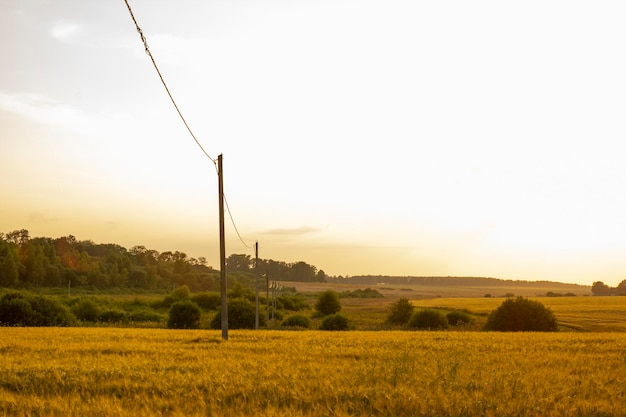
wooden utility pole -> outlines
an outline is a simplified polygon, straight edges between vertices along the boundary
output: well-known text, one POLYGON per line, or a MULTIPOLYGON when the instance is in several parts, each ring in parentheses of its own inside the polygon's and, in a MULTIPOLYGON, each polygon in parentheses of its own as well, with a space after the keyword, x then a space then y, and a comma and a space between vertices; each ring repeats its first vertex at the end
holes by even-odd
POLYGON ((255 244, 255 273, 256 277, 255 286, 255 305, 256 309, 255 322, 255 329, 258 330, 259 328, 259 270, 258 247, 258 240, 255 244))
POLYGON ((219 184, 218 188, 219 196, 219 214, 220 248, 220 266, 221 300, 221 317, 222 339, 226 341, 228 338, 228 312, 227 299, 226 276, 226 263, 225 244, 224 211, 223 173, 222 164, 222 153, 218 157, 218 180, 219 184))

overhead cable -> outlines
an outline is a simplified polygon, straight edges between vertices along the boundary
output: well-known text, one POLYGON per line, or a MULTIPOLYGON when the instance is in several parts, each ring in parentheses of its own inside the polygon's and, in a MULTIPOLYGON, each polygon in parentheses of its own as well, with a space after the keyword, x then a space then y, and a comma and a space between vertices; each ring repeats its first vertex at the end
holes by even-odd
POLYGON ((129 12, 139 34, 144 45, 146 54, 149 56, 158 75, 163 85, 175 108, 188 131, 198 146, 204 154, 206 156, 216 165, 216 159, 211 157, 205 150, 196 137, 189 126, 173 97, 162 75, 150 50, 146 39, 140 27, 139 26, 128 1, 129 0, 124 0, 127 6, 129 12))

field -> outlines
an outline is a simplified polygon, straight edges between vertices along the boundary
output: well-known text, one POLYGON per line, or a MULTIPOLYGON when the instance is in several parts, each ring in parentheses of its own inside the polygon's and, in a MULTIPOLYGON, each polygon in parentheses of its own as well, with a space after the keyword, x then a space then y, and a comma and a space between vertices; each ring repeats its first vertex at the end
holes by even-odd
MULTIPOLYGON (((532 297, 552 309, 562 328, 560 333, 490 333, 478 331, 490 311, 498 307, 505 298, 465 297, 412 297, 416 292, 399 289, 386 291, 384 299, 341 298, 342 312, 352 319, 357 331, 340 332, 271 330, 231 330, 229 340, 221 341, 221 330, 170 330, 162 328, 85 327, 79 328, 26 328, 0 327, 0 416, 251 416, 626 416, 626 297, 532 297), (473 325, 441 332, 394 330, 384 323, 390 304, 402 297, 411 298, 415 307, 466 311, 476 319, 473 325)), ((354 288, 334 287, 337 292, 354 288)))
POLYGON ((621 333, 582 334, 578 333, 535 334, 528 333, 426 332, 382 331, 378 332, 260 331, 231 331, 229 341, 223 342, 218 331, 188 330, 95 328, 0 328, 0 416, 240 416, 249 415, 272 416, 387 416, 412 415, 469 416, 626 416, 626 335, 621 333))

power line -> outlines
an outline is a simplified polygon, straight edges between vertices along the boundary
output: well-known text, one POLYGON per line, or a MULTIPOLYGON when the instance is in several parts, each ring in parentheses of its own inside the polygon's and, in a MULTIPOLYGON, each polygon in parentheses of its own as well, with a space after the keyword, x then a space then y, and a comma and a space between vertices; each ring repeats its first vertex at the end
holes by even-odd
MULTIPOLYGON (((150 50, 146 39, 134 15, 128 0, 124 0, 126 4, 131 17, 139 34, 147 55, 149 56, 156 71, 168 95, 176 110, 188 131, 198 146, 204 154, 206 156, 212 161, 215 166, 216 171, 219 176, 219 171, 217 165, 217 160, 208 154, 193 133, 181 112, 174 99, 162 75, 150 50)), ((228 203, 224 194, 224 201, 231 221, 239 239, 246 248, 252 249, 252 246, 247 244, 243 239, 237 227, 228 204, 228 203)))
POLYGON ((234 220, 230 209, 225 195, 223 196, 225 204, 225 205, 232 223, 235 230, 239 238, 239 239, 246 248, 251 249, 252 249, 252 246, 248 245, 243 239, 240 234, 238 230, 234 220))
POLYGON ((175 108, 180 117, 188 131, 198 146, 205 155, 215 164, 216 160, 209 155, 202 146, 192 131, 175 101, 160 71, 152 54, 149 49, 147 41, 140 27, 139 26, 130 6, 128 0, 124 0, 127 6, 129 12, 139 34, 144 45, 146 54, 149 56, 158 75, 163 85, 175 108))

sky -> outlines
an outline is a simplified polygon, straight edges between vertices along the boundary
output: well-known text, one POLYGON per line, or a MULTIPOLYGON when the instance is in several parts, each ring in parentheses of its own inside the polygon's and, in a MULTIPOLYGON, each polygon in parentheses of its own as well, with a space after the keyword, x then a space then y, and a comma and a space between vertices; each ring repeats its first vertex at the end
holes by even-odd
POLYGON ((308 263, 330 275, 479 276, 518 280, 547 280, 590 285, 597 280, 615 286, 626 277, 626 56, 624 52, 626 3, 622 1, 542 1, 258 0, 128 0, 150 50, 177 105, 207 157, 186 128, 170 100, 143 45, 124 1, 34 0, 2 0, 0 12, 0 232, 26 228, 32 236, 58 237, 72 235, 81 240, 184 252, 219 269, 218 179, 214 159, 223 154, 224 187, 227 205, 226 254, 254 254, 254 242, 259 242, 259 258, 308 263))

